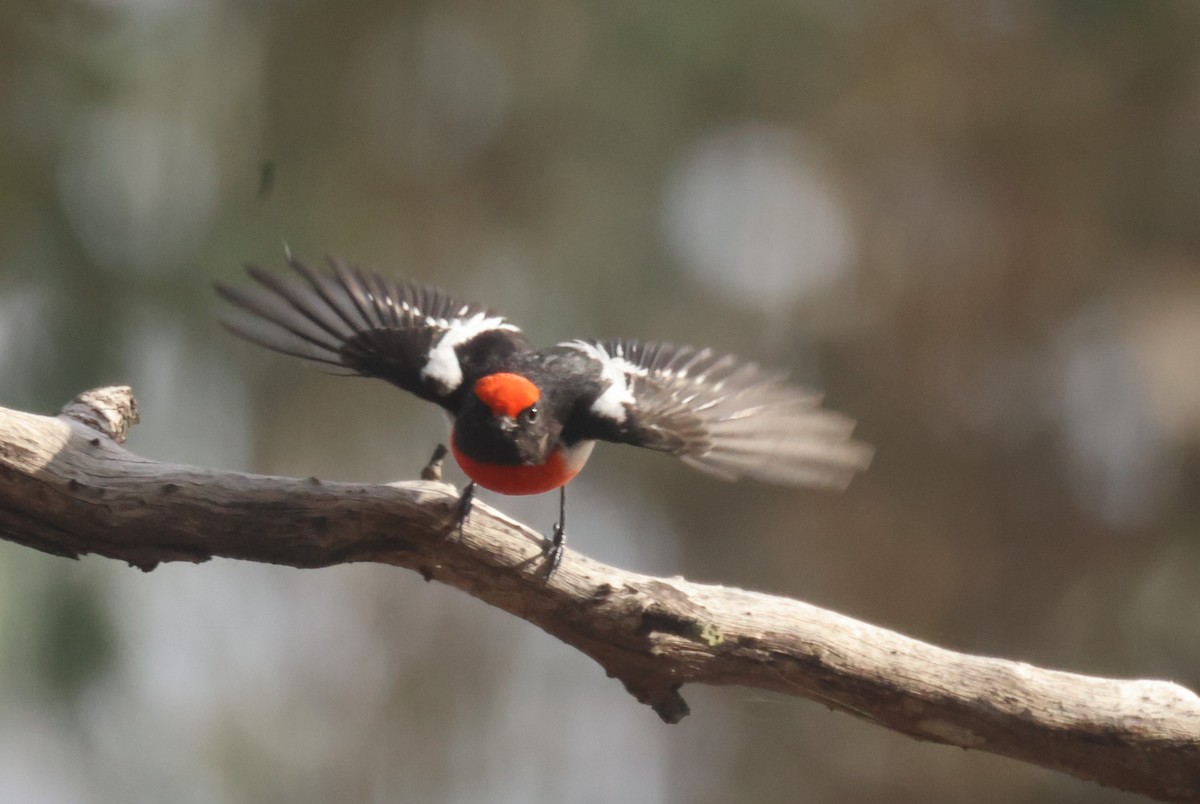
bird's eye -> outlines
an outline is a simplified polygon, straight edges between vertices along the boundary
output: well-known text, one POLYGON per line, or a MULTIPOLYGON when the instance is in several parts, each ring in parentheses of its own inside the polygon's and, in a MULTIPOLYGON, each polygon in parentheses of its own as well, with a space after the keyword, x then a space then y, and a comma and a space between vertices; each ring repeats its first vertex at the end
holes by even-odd
POLYGON ((533 405, 525 410, 525 417, 528 422, 535 422, 539 415, 539 409, 537 405, 533 405))

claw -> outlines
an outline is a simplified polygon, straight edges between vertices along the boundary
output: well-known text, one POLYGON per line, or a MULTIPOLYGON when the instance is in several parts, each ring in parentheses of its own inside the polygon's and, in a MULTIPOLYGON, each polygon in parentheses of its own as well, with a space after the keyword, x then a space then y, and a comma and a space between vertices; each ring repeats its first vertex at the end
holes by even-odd
POLYGON ((558 521, 554 523, 552 530, 552 537, 544 546, 543 553, 546 559, 547 579, 556 571, 562 559, 566 539, 565 528, 565 485, 560 488, 560 509, 558 521))
POLYGON ((470 481, 463 490, 457 504, 456 520, 458 539, 462 539, 465 522, 472 508, 476 484, 470 481))
POLYGON ((433 481, 442 481, 442 468, 443 460, 447 452, 445 445, 439 443, 433 453, 427 464, 421 471, 420 476, 422 480, 433 481))
POLYGON ((555 522, 552 531, 552 538, 544 543, 543 554, 546 560, 547 578, 556 571, 562 559, 565 545, 565 528, 561 522, 555 522))

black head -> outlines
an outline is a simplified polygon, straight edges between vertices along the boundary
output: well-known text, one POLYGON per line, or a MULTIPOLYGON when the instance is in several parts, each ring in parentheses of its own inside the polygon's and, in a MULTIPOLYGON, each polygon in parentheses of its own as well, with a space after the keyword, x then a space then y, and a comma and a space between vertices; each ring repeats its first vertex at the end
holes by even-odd
POLYGON ((556 448, 560 428, 544 408, 541 391, 532 381, 522 375, 501 372, 488 375, 478 380, 466 397, 455 421, 455 442, 458 449, 476 460, 505 465, 541 465, 556 448))

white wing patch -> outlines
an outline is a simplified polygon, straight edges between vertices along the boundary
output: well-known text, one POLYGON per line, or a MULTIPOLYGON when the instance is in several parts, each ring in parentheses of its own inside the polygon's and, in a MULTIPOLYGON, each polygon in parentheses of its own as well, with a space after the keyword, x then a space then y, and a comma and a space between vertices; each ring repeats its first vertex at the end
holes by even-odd
MULTIPOLYGON (((517 327, 505 321, 502 317, 489 315, 481 310, 469 318, 451 320, 427 318, 426 323, 431 326, 445 328, 444 332, 430 351, 428 359, 421 372, 421 377, 437 383, 444 393, 452 392, 462 383, 463 375, 456 349, 483 333, 491 330, 518 331, 517 327)), ((468 308, 464 306, 459 313, 466 312, 468 308)))
POLYGON ((626 420, 628 408, 637 404, 629 383, 630 376, 646 376, 647 369, 625 360, 618 345, 617 354, 611 355, 603 346, 580 340, 575 340, 564 345, 583 352, 601 364, 601 379, 609 383, 590 407, 594 414, 622 423, 626 420))

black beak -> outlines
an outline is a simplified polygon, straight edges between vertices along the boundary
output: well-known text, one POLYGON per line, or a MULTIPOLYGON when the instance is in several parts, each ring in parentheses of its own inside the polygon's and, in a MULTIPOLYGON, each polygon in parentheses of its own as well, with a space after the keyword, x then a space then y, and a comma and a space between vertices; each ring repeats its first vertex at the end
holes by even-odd
POLYGON ((517 428, 517 423, 513 417, 506 415, 502 415, 498 417, 499 425, 501 432, 508 434, 513 432, 517 428))

